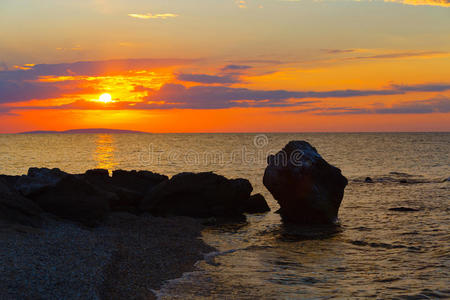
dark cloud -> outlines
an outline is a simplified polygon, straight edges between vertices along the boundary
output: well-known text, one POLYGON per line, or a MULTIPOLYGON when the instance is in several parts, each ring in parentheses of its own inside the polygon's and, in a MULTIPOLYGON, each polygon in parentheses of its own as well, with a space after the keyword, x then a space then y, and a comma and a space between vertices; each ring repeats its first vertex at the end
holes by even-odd
POLYGON ((28 69, 24 69, 0 71, 0 80, 31 80, 36 79, 41 76, 88 76, 111 75, 118 75, 129 71, 138 70, 143 70, 187 64, 195 60, 179 59, 122 59, 120 60, 88 61, 71 63, 53 64, 40 64, 33 66, 28 69))
POLYGON ((177 74, 177 79, 181 81, 193 82, 207 84, 227 84, 236 83, 240 82, 239 78, 235 76, 231 75, 217 75, 197 74, 177 74))
POLYGON ((313 112, 317 115, 340 115, 363 114, 420 114, 443 113, 450 113, 450 98, 446 97, 439 97, 425 100, 410 101, 396 104, 389 107, 383 106, 377 106, 370 108, 339 107, 314 107, 302 109, 279 112, 276 113, 300 113, 313 112))
POLYGON ((26 82, 2 81, 0 79, 0 103, 17 102, 29 100, 34 99, 46 99, 53 98, 61 96, 62 92, 59 88, 48 84, 34 84, 26 82))
POLYGON ((225 71, 238 71, 247 70, 252 68, 251 66, 245 65, 230 64, 225 66, 220 70, 225 71))
POLYGON ((325 49, 321 50, 329 54, 337 54, 350 53, 355 52, 358 50, 354 49, 325 49))
POLYGON ((401 94, 403 91, 393 90, 342 90, 318 92, 312 91, 263 90, 255 90, 243 88, 236 88, 221 86, 200 86, 188 87, 178 84, 164 84, 159 91, 149 90, 149 95, 144 99, 153 103, 164 101, 163 106, 174 108, 223 108, 241 106, 256 106, 260 107, 267 106, 289 106, 294 105, 299 102, 288 101, 292 99, 317 98, 340 98, 360 96, 401 94))
POLYGON ((441 92, 445 91, 450 90, 450 84, 442 83, 440 84, 428 84, 408 85, 391 85, 391 87, 400 91, 407 92, 441 92))

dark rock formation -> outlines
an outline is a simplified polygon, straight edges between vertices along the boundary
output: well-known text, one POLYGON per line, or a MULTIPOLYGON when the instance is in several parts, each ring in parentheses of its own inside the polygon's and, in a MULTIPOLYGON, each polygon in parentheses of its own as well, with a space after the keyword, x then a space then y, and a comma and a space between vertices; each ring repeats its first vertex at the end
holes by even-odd
POLYGON ((105 217, 110 209, 109 203, 118 200, 115 194, 104 191, 95 187, 79 178, 74 175, 68 174, 56 183, 49 186, 37 193, 28 196, 39 205, 42 209, 59 217, 81 222, 87 225, 94 225, 105 217))
POLYGON ((254 213, 262 213, 270 211, 270 208, 267 203, 266 200, 263 195, 259 194, 255 194, 248 198, 244 203, 244 212, 247 213, 253 214, 254 213))
POLYGON ((364 181, 367 183, 373 183, 374 182, 372 178, 370 177, 366 177, 364 181))
POLYGON ((396 207, 394 208, 389 208, 390 211, 405 212, 413 212, 418 211, 420 210, 412 208, 406 207, 396 207))
POLYGON ((337 218, 339 208, 344 194, 344 190, 348 182, 346 178, 341 174, 341 170, 329 164, 320 156, 315 148, 305 141, 290 141, 283 149, 275 155, 268 156, 268 165, 265 171, 263 182, 278 202, 280 206, 280 213, 284 220, 297 223, 306 224, 331 224, 335 222, 337 218))
POLYGON ((172 177, 169 181, 162 182, 147 194, 141 206, 141 209, 160 216, 168 216, 175 215, 205 218, 210 217, 242 217, 243 210, 246 202, 248 200, 253 189, 249 181, 244 179, 229 179, 211 172, 206 172, 202 173, 181 173, 172 177))
POLYGON ((139 193, 144 196, 150 190, 157 185, 162 182, 168 180, 167 176, 155 173, 148 171, 131 171, 117 170, 113 171, 112 178, 112 183, 117 186, 139 193))
POLYGON ((60 180, 69 175, 57 168, 52 169, 44 168, 30 168, 27 175, 24 175, 17 179, 15 186, 15 189, 25 196, 30 196, 34 194, 37 194, 46 189, 47 187, 56 185, 60 180))
POLYGON ((0 224, 17 224, 30 226, 35 227, 40 227, 42 220, 41 215, 42 211, 34 202, 24 197, 15 191, 9 188, 7 183, 4 179, 0 179, 0 224))
MULTIPOLYGON (((111 209, 117 211, 123 211, 136 212, 137 208, 139 205, 144 195, 138 191, 128 189, 114 184, 112 179, 109 175, 108 170, 100 169, 95 169, 93 170, 88 170, 85 174, 79 175, 79 177, 94 186, 105 191, 115 194, 118 197, 112 197, 109 204, 111 209)), ((151 188, 148 185, 147 188, 151 188)), ((144 186, 145 189, 145 183, 144 186)))

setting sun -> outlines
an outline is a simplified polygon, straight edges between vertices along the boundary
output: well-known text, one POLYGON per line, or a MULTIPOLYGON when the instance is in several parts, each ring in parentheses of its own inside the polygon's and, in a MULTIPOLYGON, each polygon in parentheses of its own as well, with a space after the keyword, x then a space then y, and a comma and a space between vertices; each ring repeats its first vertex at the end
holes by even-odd
POLYGON ((105 103, 110 103, 112 102, 112 98, 110 94, 106 93, 102 94, 99 98, 99 101, 105 103))

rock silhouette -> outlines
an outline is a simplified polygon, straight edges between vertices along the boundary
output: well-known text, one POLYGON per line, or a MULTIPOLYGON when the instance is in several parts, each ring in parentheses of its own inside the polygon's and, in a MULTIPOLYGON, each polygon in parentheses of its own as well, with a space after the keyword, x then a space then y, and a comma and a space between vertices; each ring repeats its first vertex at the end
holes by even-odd
POLYGON ((227 219, 245 219, 244 212, 254 213, 263 212, 270 210, 264 198, 260 194, 250 197, 253 187, 247 179, 229 179, 211 172, 199 173, 181 173, 174 176, 169 180, 167 176, 147 171, 131 171, 117 170, 110 176, 107 170, 99 169, 89 170, 82 174, 69 174, 58 169, 38 168, 30 168, 27 175, 19 176, 12 176, 0 175, 0 223, 39 226, 41 215, 46 212, 61 218, 76 221, 88 226, 94 226, 100 223, 112 211, 121 211, 139 214, 147 212, 159 216, 186 216, 204 218, 217 217, 227 219))
POLYGON ((291 141, 280 151, 275 155, 269 155, 268 161, 263 180, 264 184, 278 202, 280 206, 279 213, 285 221, 304 224, 333 224, 337 219, 338 211, 344 194, 344 190, 348 182, 346 178, 341 174, 341 170, 331 165, 324 160, 313 146, 304 141, 291 141))
POLYGON ((141 209, 156 215, 163 216, 178 215, 204 218, 207 217, 242 217, 244 212, 245 202, 248 200, 253 189, 249 181, 245 179, 228 179, 223 176, 215 174, 211 172, 204 172, 202 173, 181 173, 172 177, 169 181, 165 181, 157 186, 147 194, 141 206, 141 209))

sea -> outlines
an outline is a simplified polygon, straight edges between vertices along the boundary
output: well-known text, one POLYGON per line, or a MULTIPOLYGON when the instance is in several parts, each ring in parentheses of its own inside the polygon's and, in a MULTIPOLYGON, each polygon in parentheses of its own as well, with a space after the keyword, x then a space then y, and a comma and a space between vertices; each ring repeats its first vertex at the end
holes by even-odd
POLYGON ((149 170, 170 176, 182 172, 212 171, 231 178, 246 178, 250 180, 256 193, 263 193, 272 211, 264 214, 248 215, 246 223, 207 227, 202 234, 202 240, 216 248, 217 252, 207 254, 204 260, 198 262, 194 271, 167 282, 156 293, 160 299, 365 299, 436 299, 450 298, 450 158, 450 133, 271 133, 205 134, 30 134, 0 135, 0 173, 11 175, 25 174, 30 166, 58 168, 71 173, 79 173, 95 168, 137 170, 149 170), (284 224, 277 213, 278 205, 262 182, 267 156, 278 151, 291 140, 305 140, 312 144, 329 163, 340 168, 349 181, 339 213, 339 226, 332 229, 284 224), (365 182, 366 177, 371 177, 373 183, 365 182))

